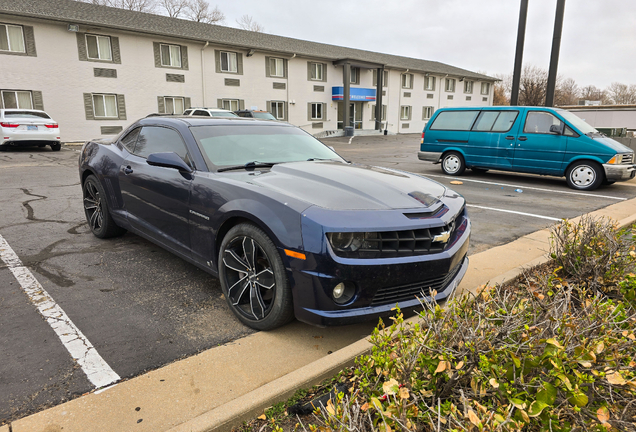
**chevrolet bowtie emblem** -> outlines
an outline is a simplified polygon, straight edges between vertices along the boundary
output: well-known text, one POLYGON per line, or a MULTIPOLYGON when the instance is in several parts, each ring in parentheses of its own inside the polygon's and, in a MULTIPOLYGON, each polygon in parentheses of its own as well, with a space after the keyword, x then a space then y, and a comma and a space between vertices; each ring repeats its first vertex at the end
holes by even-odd
POLYGON ((449 240, 450 236, 450 231, 445 231, 440 234, 433 237, 433 242, 440 242, 445 243, 449 240))

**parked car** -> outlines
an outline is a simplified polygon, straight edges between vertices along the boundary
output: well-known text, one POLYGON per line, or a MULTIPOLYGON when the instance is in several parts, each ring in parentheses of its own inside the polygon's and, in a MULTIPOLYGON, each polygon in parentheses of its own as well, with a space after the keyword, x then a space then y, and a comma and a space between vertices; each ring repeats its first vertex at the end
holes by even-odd
POLYGON ((189 108, 184 111, 183 115, 188 116, 194 116, 217 117, 238 117, 236 114, 229 110, 218 108, 189 108))
POLYGON ((0 147, 19 146, 37 146, 42 147, 49 145, 53 151, 59 151, 61 148, 59 125, 44 111, 31 109, 0 109, 0 125, 2 134, 0 143, 0 147))
POLYGON ((490 169, 558 176, 565 176, 569 187, 580 190, 593 190, 601 185, 628 180, 635 177, 634 151, 601 133, 572 113, 562 109, 542 107, 514 107, 448 108, 437 110, 422 132, 421 146, 418 159, 441 164, 442 171, 448 175, 461 175, 467 167, 479 172, 490 169))
POLYGON ((254 118, 269 120, 278 120, 272 114, 267 111, 255 110, 238 110, 233 112, 239 116, 239 117, 254 118))
POLYGON ((351 164, 300 128, 284 123, 259 120, 156 116, 138 120, 110 142, 87 141, 80 154, 79 167, 85 215, 93 234, 100 238, 118 236, 128 230, 163 247, 218 278, 228 305, 241 322, 260 331, 280 326, 295 317, 301 321, 320 326, 351 323, 390 314, 397 303, 406 310, 421 306, 419 298, 448 298, 463 277, 468 265, 467 253, 471 226, 463 197, 440 184, 417 175, 391 169, 351 164))

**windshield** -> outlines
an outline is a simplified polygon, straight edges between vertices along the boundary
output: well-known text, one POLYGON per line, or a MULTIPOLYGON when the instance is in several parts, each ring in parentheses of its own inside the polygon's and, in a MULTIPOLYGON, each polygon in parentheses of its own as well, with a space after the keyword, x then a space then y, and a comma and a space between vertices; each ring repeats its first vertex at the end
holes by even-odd
POLYGON ((344 161, 340 156, 309 134, 298 128, 281 126, 249 126, 219 125, 217 126, 205 126, 191 127, 192 132, 209 164, 217 167, 241 165, 252 162, 265 163, 274 163, 304 161, 311 159, 319 159, 344 161))
POLYGON ((276 119, 273 115, 268 112, 253 112, 254 119, 255 118, 257 118, 271 120, 276 120, 276 119))
POLYGON ((219 111, 213 112, 210 112, 211 116, 214 117, 238 117, 237 115, 232 112, 227 112, 219 111))
POLYGON ((574 114, 568 111, 563 110, 561 111, 557 111, 559 115, 560 115, 568 122, 582 133, 584 134, 593 133, 599 133, 596 129, 587 123, 582 119, 574 114))
POLYGON ((4 117, 7 118, 13 117, 28 118, 39 118, 50 119, 50 118, 47 114, 43 112, 21 111, 5 111, 4 113, 4 117))

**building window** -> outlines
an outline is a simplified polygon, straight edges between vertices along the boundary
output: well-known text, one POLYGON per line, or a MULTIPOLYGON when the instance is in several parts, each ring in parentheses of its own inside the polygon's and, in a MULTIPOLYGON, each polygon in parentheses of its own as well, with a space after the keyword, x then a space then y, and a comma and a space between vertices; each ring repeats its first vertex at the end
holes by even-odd
POLYGON ((178 97, 164 97, 164 109, 166 114, 177 114, 179 115, 183 113, 185 108, 184 98, 178 97))
POLYGON ((464 82, 464 93, 467 93, 472 94, 473 90, 473 83, 475 82, 466 80, 464 82))
POLYGON ((270 76, 275 77, 283 77, 285 76, 284 65, 284 59, 278 58, 269 58, 269 64, 270 76))
POLYGON ((2 100, 4 108, 29 109, 33 109, 33 105, 32 94, 30 91, 2 91, 2 100))
POLYGON ((224 99, 222 102, 222 108, 228 110, 232 111, 236 111, 239 110, 239 106, 240 106, 239 100, 228 99, 224 99))
POLYGON ((490 90, 490 83, 484 82, 485 83, 481 83, 481 94, 484 95, 488 95, 490 90))
POLYGON ((87 55, 89 59, 112 61, 112 54, 110 37, 104 36, 90 35, 86 35, 86 39, 87 55))
POLYGON ((401 109, 400 120, 410 120, 411 118, 411 106, 401 106, 401 109))
POLYGON ((281 101, 272 101, 271 104, 271 113, 276 119, 283 120, 285 119, 285 103, 281 101))
MULTIPOLYGON (((376 105, 372 105, 371 108, 371 116, 372 114, 371 120, 374 121, 376 120, 376 105)), ((386 115, 387 105, 382 104, 382 116, 381 121, 385 121, 386 119, 386 115)))
MULTIPOLYGON (((383 76, 382 87, 386 87, 388 82, 388 76, 389 72, 386 70, 383 71, 383 76)), ((373 72, 373 86, 377 86, 377 69, 374 69, 373 72)))
POLYGON ((309 63, 310 77, 311 80, 318 81, 324 81, 324 64, 320 63, 309 63))
POLYGON ((350 70, 350 83, 353 84, 359 84, 360 80, 360 69, 356 67, 351 67, 350 70))
POLYGON ((324 104, 322 103, 311 103, 311 120, 322 120, 324 119, 324 115, 323 108, 324 104))
POLYGON ((177 45, 160 44, 161 61, 161 65, 171 67, 181 67, 181 47, 177 45))
POLYGON ((223 52, 223 50, 220 54, 220 68, 222 72, 238 73, 237 62, 237 54, 233 52, 223 52))
POLYGON ((24 53, 26 52, 22 27, 20 26, 0 24, 0 51, 4 51, 24 53))
POLYGON ((431 118, 434 111, 434 107, 430 106, 424 106, 423 109, 423 113, 422 118, 423 120, 427 120, 431 118))
POLYGON ((435 90, 435 77, 433 76, 425 76, 424 81, 424 89, 427 90, 435 90))
POLYGON ((402 88, 408 89, 412 89, 413 87, 413 74, 402 74, 402 88))
POLYGON ((455 79, 447 78, 446 77, 445 84, 445 91, 448 92, 455 92, 455 85, 456 81, 455 79))
POLYGON ((93 104, 93 110, 95 118, 118 118, 117 101, 116 95, 110 94, 92 94, 93 104))

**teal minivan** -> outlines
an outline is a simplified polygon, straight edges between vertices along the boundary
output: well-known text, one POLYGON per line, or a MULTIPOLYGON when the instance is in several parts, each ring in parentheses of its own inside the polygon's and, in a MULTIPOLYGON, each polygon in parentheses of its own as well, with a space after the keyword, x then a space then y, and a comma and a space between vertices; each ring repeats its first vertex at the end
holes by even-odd
POLYGON ((442 170, 447 175, 461 175, 466 168, 484 172, 490 169, 566 177, 567 185, 576 190, 593 190, 602 185, 632 179, 636 172, 633 150, 602 134, 569 111, 555 108, 538 107, 498 106, 492 107, 445 108, 437 110, 423 131, 419 159, 441 164, 442 170))

